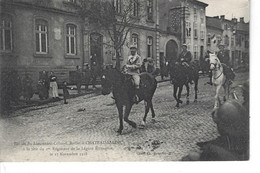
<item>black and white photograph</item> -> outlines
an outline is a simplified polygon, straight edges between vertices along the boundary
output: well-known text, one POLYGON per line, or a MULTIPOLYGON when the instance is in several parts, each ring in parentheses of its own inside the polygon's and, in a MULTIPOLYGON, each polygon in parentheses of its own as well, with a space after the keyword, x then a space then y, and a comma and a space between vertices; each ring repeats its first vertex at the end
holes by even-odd
POLYGON ((160 162, 227 161, 251 161, 250 110, 250 4, 249 0, 0 0, 0 112, 0 162, 132 162, 160 162))

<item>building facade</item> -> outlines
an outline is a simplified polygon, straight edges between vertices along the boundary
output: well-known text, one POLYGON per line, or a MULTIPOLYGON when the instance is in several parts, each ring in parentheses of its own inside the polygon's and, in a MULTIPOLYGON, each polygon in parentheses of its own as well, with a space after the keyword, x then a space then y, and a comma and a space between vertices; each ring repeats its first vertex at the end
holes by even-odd
POLYGON ((82 20, 73 11, 70 7, 70 1, 50 0, 45 1, 41 0, 17 0, 7 1, 2 0, 1 3, 1 51, 1 71, 13 69, 17 70, 22 77, 27 72, 33 79, 35 85, 37 83, 39 76, 39 72, 44 70, 48 72, 53 71, 58 77, 59 82, 61 82, 68 79, 70 71, 74 71, 76 66, 82 64, 83 60, 83 50, 82 46, 83 40, 81 39, 83 34, 82 20))
POLYGON ((213 52, 217 52, 219 51, 218 46, 220 44, 224 44, 225 46, 225 50, 226 48, 229 53, 231 66, 236 69, 244 65, 249 63, 249 23, 244 23, 244 18, 240 18, 239 22, 235 17, 231 20, 225 19, 225 15, 220 15, 222 16, 208 17, 207 18, 207 49, 213 52))

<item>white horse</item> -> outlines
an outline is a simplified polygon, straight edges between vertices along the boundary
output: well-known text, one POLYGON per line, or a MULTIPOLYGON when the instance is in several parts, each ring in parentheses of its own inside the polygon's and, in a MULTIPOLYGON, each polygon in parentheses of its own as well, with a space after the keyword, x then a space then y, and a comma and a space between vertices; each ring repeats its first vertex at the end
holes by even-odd
POLYGON ((224 95, 223 100, 226 101, 226 95, 228 99, 229 98, 230 86, 230 84, 227 79, 224 73, 223 72, 223 67, 220 61, 216 55, 214 54, 209 54, 210 68, 211 71, 212 69, 212 82, 216 88, 216 92, 215 99, 214 109, 218 108, 220 104, 219 93, 222 86, 223 86, 224 90, 224 95))

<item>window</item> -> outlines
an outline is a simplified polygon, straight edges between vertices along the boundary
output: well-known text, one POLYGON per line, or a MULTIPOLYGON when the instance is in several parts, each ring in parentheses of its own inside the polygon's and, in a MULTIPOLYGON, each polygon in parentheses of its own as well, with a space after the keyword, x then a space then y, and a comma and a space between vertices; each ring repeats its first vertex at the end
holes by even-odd
POLYGON ((153 56, 153 38, 149 36, 147 39, 147 56, 148 58, 152 58, 153 56))
POLYGON ((211 37, 210 33, 207 37, 207 44, 210 45, 211 45, 211 37))
POLYGON ((198 36, 198 32, 197 34, 198 31, 195 27, 194 32, 194 38, 197 38, 198 36))
POLYGON ((116 12, 118 13, 122 13, 122 0, 114 0, 114 7, 116 12))
POLYGON ((35 30, 36 34, 36 53, 45 54, 47 54, 48 50, 48 25, 47 21, 41 19, 37 19, 36 22, 36 26, 35 30))
POLYGON ((12 49, 12 19, 10 15, 5 14, 1 14, 1 21, 0 30, 1 28, 0 35, 0 39, 1 39, 0 43, 0 47, 1 51, 11 51, 12 49))
POLYGON ((229 46, 229 38, 226 34, 225 39, 225 45, 228 46, 229 46))
POLYGON ((191 36, 191 26, 190 22, 186 22, 186 36, 189 37, 191 36))
POLYGON ((139 47, 138 39, 138 35, 136 34, 132 34, 132 44, 134 44, 138 47, 137 48, 139 47))
POLYGON ((69 55, 76 55, 76 26, 72 24, 67 24, 66 27, 66 53, 69 55))
POLYGON ((194 38, 197 38, 198 36, 197 23, 198 22, 194 22, 194 38))
POLYGON ((234 38, 232 36, 231 41, 231 46, 234 46, 234 38))
POLYGON ((197 60, 198 58, 198 46, 196 44, 194 47, 194 60, 197 60))
POLYGON ((226 23, 224 26, 224 30, 227 30, 228 29, 228 25, 226 23))
POLYGON ((139 13, 139 11, 138 0, 133 0, 131 1, 132 9, 132 16, 137 17, 138 17, 139 13))
POLYGON ((148 20, 152 21, 153 19, 153 0, 147 0, 147 14, 148 20))
POLYGON ((197 15, 197 9, 198 8, 194 7, 194 15, 197 15))
POLYGON ((245 42, 245 48, 249 48, 249 41, 247 39, 245 42))
POLYGON ((200 31, 201 36, 200 34, 201 40, 204 40, 204 31, 202 31, 204 30, 200 31))

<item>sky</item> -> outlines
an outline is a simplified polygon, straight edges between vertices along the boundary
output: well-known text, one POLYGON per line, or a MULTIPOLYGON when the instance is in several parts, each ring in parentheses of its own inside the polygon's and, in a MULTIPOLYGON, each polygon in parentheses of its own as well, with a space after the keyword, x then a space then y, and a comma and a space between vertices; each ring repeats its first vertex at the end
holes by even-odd
POLYGON ((244 17, 245 18, 245 22, 248 22, 249 20, 250 15, 249 8, 249 0, 198 0, 200 1, 209 4, 209 5, 206 9, 206 15, 209 16, 214 16, 225 15, 225 18, 230 19, 233 17, 235 17, 239 19, 240 17, 244 17))

